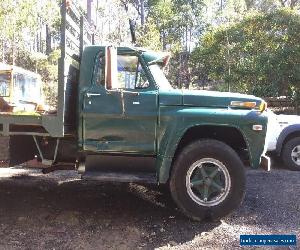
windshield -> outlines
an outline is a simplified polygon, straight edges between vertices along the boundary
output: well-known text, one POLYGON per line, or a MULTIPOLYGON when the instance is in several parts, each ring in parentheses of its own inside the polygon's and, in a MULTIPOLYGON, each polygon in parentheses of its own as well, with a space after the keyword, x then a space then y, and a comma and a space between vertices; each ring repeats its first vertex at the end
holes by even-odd
POLYGON ((9 96, 9 89, 11 77, 10 73, 1 73, 0 76, 0 96, 5 97, 9 96))
POLYGON ((14 96, 15 102, 21 101, 38 102, 39 99, 41 94, 39 83, 37 78, 24 74, 16 73, 14 75, 14 96))
POLYGON ((155 81, 159 86, 159 89, 172 89, 172 86, 170 84, 163 71, 158 65, 154 64, 155 65, 150 65, 149 68, 155 81))

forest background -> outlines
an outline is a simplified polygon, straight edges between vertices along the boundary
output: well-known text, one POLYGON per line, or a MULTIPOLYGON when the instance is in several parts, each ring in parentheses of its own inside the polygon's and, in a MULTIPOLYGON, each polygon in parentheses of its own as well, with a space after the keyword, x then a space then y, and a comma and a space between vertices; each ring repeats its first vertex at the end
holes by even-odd
MULTIPOLYGON (((300 96, 300 0, 86 0, 78 1, 73 0, 87 17, 96 33, 95 40, 97 44, 108 45, 139 46, 160 51, 169 51, 172 55, 172 59, 167 71, 168 77, 174 88, 205 89, 210 90, 229 91, 252 94, 262 97, 276 97, 285 96, 294 103, 298 103, 300 96)), ((55 103, 56 99, 57 69, 57 61, 60 55, 59 47, 60 7, 60 0, 0 0, 0 62, 16 65, 41 74, 44 84, 44 90, 47 101, 50 105, 55 103)))

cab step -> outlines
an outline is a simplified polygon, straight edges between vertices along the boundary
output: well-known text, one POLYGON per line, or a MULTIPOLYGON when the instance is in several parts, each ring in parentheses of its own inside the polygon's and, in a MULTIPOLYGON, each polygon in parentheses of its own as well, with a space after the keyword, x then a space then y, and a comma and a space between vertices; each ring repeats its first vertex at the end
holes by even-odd
POLYGON ((104 182, 124 182, 143 183, 157 183, 157 181, 156 174, 152 173, 132 173, 112 172, 103 172, 89 171, 91 172, 86 172, 82 175, 82 179, 87 180, 92 180, 104 182))

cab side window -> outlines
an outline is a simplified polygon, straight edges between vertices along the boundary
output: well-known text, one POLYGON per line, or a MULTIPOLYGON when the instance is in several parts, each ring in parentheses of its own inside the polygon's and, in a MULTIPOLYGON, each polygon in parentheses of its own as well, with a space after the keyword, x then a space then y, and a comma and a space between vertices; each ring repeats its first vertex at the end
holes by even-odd
POLYGON ((11 78, 11 74, 9 73, 7 73, 3 72, 5 73, 0 73, 0 96, 6 97, 9 96, 9 90, 11 78))
POLYGON ((97 60, 96 62, 97 68, 96 66, 94 74, 95 78, 96 84, 99 85, 105 86, 105 56, 102 54, 100 54, 96 60, 97 60))
POLYGON ((149 87, 149 83, 146 76, 138 57, 137 56, 127 55, 118 55, 117 58, 117 64, 118 74, 117 72, 118 87, 116 88, 123 89, 128 89, 130 90, 147 88, 149 87))

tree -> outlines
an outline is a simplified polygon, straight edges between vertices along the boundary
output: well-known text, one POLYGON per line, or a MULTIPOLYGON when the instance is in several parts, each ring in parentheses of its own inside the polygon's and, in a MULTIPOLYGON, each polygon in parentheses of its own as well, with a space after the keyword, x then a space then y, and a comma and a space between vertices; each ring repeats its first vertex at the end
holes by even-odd
MULTIPOLYGON (((50 36, 58 31, 59 25, 59 9, 58 2, 49 0, 44 1, 40 0, 15 0, 11 1, 5 0, 0 0, 0 19, 1 31, 0 38, 2 42, 0 45, 2 48, 2 61, 6 61, 13 64, 20 51, 25 50, 29 50, 30 47, 34 47, 34 40, 38 40, 36 38, 38 35, 40 41, 40 36, 37 34, 41 32, 42 26, 47 26, 48 35, 50 36)), ((51 38, 48 37, 48 43, 51 38)), ((41 47, 41 42, 39 42, 39 46, 41 47)))
POLYGON ((297 7, 299 7, 299 5, 300 1, 298 0, 280 0, 281 6, 284 7, 291 7, 289 8, 293 9, 297 7))
POLYGON ((205 72, 209 80, 214 82, 225 83, 218 86, 226 86, 230 83, 232 91, 244 92, 262 96, 274 96, 291 94, 291 91, 298 91, 300 87, 300 17, 297 12, 287 9, 281 9, 267 14, 259 13, 249 15, 239 22, 225 26, 220 26, 206 33, 199 44, 199 45, 192 54, 193 62, 192 66, 197 68, 197 72, 205 72))
POLYGON ((173 56, 169 70, 169 77, 174 86, 184 87, 182 86, 189 87, 190 73, 187 66, 188 64, 190 52, 198 37, 204 29, 203 16, 203 10, 204 6, 202 0, 153 0, 147 2, 147 17, 145 25, 139 29, 137 39, 139 44, 148 46, 148 44, 153 48, 172 52, 173 56))

